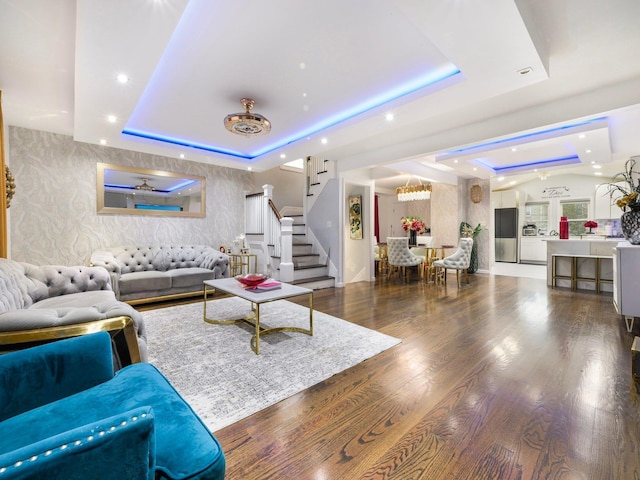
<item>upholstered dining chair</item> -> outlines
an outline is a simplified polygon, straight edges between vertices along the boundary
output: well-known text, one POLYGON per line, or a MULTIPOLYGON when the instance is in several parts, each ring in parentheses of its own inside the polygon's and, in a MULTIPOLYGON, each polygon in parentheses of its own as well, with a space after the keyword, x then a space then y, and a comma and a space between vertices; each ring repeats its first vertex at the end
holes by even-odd
POLYGON ((427 247, 425 250, 425 261, 423 265, 423 277, 427 283, 437 283, 438 277, 443 275, 444 271, 439 271, 434 264, 435 261, 440 260, 443 255, 444 251, 443 247, 438 248, 432 247, 427 247))
MULTIPOLYGON (((473 244, 473 238, 460 238, 458 249, 451 255, 446 257, 441 260, 434 261, 433 264, 438 270, 443 270, 441 277, 445 283, 446 281, 446 275, 444 270, 449 269, 455 269, 458 287, 461 287, 460 273, 464 271, 466 283, 469 283, 467 270, 470 263, 471 252, 473 244)), ((435 277, 438 277, 437 272, 435 277)))
POLYGON ((407 267, 418 267, 424 262, 423 258, 415 255, 411 252, 408 245, 409 239, 408 237, 387 237, 387 243, 388 253, 387 251, 389 270, 389 275, 395 271, 401 271, 404 277, 406 277, 407 267))

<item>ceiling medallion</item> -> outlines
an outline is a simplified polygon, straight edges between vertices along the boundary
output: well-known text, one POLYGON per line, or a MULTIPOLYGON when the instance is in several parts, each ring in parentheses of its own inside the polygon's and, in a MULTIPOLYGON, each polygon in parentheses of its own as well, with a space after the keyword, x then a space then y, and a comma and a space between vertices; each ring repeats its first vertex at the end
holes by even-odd
POLYGON ((424 184, 418 179, 420 185, 409 185, 410 176, 405 186, 397 187, 396 189, 397 199, 402 202, 407 201, 422 200, 426 200, 430 199, 432 188, 431 183, 424 184))
POLYGON ((263 116, 259 114, 251 113, 251 110, 254 106, 255 102, 253 99, 243 98, 241 102, 245 109, 245 113, 237 113, 226 116, 224 120, 225 128, 233 133, 246 136, 255 136, 267 134, 271 131, 271 123, 263 116))

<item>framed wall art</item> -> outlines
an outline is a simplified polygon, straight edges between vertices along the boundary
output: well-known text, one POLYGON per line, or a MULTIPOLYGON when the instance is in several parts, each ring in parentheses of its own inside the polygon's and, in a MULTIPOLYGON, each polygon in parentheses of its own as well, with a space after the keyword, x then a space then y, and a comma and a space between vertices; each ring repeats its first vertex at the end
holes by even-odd
POLYGON ((350 237, 352 239, 357 239, 361 240, 363 237, 362 214, 362 196, 358 195, 354 196, 349 196, 349 215, 350 237))

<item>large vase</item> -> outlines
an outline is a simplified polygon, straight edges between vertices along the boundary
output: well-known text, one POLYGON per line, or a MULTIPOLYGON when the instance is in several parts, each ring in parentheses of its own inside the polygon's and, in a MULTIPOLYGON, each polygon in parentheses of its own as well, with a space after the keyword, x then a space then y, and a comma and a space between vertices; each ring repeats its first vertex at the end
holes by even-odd
POLYGON ((471 252, 470 259, 470 263, 468 268, 467 271, 468 274, 474 274, 478 269, 478 252, 477 243, 474 238, 474 241, 471 252))
POLYGON ((634 245, 640 245, 640 210, 632 210, 623 213, 621 217, 621 227, 623 235, 627 241, 634 245))
POLYGON ((410 233, 409 240, 409 244, 413 246, 417 245, 417 231, 413 230, 410 230, 409 233, 410 233))

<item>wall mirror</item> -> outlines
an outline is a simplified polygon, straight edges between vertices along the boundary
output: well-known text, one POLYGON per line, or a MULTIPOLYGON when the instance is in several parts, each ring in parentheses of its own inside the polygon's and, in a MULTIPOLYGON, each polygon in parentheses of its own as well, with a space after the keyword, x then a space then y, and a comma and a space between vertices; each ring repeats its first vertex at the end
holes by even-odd
POLYGON ((205 178, 191 175, 110 164, 97 163, 97 212, 101 214, 121 214, 154 215, 192 217, 205 217, 206 196, 205 191, 205 178))

